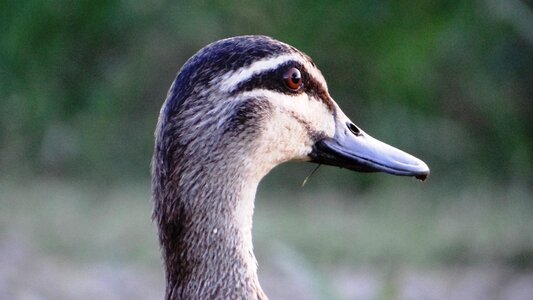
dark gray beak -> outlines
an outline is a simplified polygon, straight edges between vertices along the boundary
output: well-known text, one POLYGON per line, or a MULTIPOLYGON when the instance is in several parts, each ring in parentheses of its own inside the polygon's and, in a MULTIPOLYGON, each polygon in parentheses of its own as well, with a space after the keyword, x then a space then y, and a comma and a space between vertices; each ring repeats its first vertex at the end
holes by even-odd
POLYGON ((336 166, 360 172, 383 172, 396 175, 416 177, 421 180, 425 180, 429 175, 430 171, 428 166, 421 160, 415 157, 376 139, 365 133, 348 120, 345 123, 341 122, 337 122, 335 135, 331 138, 326 138, 317 142, 313 147, 312 151, 309 155, 312 161, 321 164, 336 166))

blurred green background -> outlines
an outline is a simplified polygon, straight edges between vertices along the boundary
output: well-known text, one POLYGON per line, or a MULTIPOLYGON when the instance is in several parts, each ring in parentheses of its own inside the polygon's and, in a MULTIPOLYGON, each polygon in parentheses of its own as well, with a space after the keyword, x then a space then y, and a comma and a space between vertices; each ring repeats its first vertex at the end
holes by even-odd
POLYGON ((276 168, 259 187, 255 220, 254 238, 263 286, 273 299, 527 299, 533 292, 533 3, 519 0, 439 1, 307 1, 273 2, 224 1, 187 3, 162 1, 6 1, 0 2, 0 252, 0 299, 95 299, 161 299, 163 280, 154 226, 150 222, 149 168, 156 120, 167 91, 181 65, 202 46, 225 37, 246 34, 265 34, 290 44, 310 55, 325 75, 332 95, 350 118, 365 131, 426 161, 433 172, 427 183, 381 174, 360 174, 323 166, 301 187, 314 165, 290 163, 276 168))

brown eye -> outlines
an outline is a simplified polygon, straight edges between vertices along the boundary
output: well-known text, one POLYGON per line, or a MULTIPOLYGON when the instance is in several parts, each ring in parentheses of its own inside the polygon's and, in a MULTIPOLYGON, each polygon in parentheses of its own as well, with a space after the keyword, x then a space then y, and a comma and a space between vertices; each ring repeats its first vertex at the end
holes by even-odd
POLYGON ((296 68, 292 67, 294 68, 291 68, 285 73, 284 78, 285 83, 290 90, 295 91, 299 90, 302 85, 302 77, 300 71, 296 68))

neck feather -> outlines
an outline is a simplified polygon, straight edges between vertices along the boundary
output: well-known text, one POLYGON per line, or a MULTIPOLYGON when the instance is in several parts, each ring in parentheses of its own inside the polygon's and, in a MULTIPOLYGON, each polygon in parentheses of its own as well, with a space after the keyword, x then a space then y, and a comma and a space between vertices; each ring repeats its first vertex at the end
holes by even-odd
POLYGON ((164 199, 156 199, 154 214, 159 224, 160 237, 167 274, 167 299, 181 299, 198 298, 202 299, 221 298, 235 298, 260 299, 266 298, 258 282, 257 275, 257 263, 253 253, 252 236, 252 220, 255 195, 259 180, 258 176, 243 176, 242 170, 220 170, 220 166, 211 168, 209 164, 203 164, 202 172, 184 172, 176 182, 166 186, 177 186, 177 188, 163 192, 164 199))

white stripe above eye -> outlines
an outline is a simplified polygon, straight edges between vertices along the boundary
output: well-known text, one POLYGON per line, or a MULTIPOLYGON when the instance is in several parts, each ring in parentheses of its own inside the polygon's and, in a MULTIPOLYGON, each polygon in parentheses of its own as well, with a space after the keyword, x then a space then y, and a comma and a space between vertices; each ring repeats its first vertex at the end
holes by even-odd
POLYGON ((296 53, 292 53, 268 58, 254 62, 246 68, 242 68, 224 75, 221 79, 214 79, 214 81, 219 81, 220 89, 225 92, 233 92, 239 85, 239 84, 251 78, 255 75, 262 73, 266 71, 273 70, 287 62, 291 61, 295 61, 301 64, 305 67, 307 73, 318 81, 326 88, 327 88, 325 81, 322 75, 307 59, 296 53))

